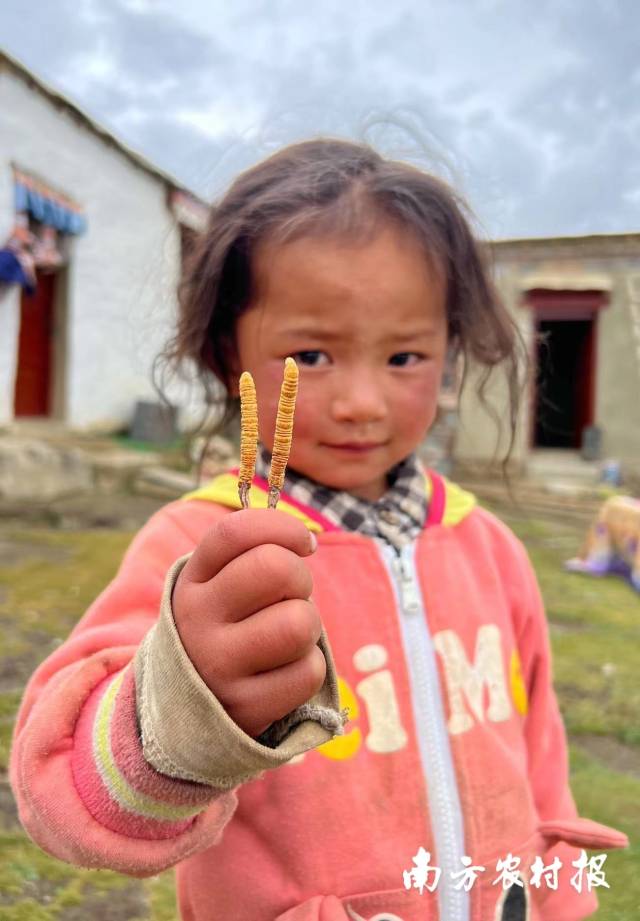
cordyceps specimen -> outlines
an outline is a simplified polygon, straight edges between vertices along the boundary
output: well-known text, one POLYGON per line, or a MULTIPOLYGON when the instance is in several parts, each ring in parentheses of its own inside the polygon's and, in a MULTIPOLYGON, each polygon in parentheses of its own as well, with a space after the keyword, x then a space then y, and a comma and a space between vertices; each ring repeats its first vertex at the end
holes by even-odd
POLYGON ((292 357, 287 357, 285 361, 284 376, 277 411, 274 444, 268 482, 269 482, 268 507, 275 508, 283 485, 286 466, 289 456, 292 439, 295 405, 298 387, 298 368, 292 357))
MULTIPOLYGON (((298 387, 298 368, 292 357, 287 357, 285 361, 284 376, 278 405, 272 457, 268 480, 269 484, 267 507, 275 509, 283 486, 286 467, 288 461, 292 439, 295 405, 298 387)), ((253 380, 249 372, 243 372, 240 379, 241 419, 241 456, 239 478, 239 492, 242 508, 249 508, 248 493, 255 468, 258 431, 256 394, 253 380)))
POLYGON ((242 508, 249 508, 248 496, 255 469, 258 433, 257 401, 254 381, 250 373, 245 371, 241 375, 239 383, 239 390, 241 405, 241 434, 240 447, 239 494, 242 508))

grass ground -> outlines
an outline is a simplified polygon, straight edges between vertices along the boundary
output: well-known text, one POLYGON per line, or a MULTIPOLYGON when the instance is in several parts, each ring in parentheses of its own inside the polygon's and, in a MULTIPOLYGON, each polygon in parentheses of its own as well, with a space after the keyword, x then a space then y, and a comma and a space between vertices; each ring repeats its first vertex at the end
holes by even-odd
MULTIPOLYGON (((13 718, 25 683, 35 666, 55 648, 111 576, 132 534, 121 531, 60 531, 16 524, 5 528, 0 540, 0 789, 0 920, 5 921, 83 921, 90 918, 96 921, 173 921, 175 914, 172 873, 138 882, 106 871, 92 872, 81 871, 46 856, 21 831, 6 779, 6 769, 13 718)), ((605 867, 610 889, 602 891, 598 921, 636 921, 640 916, 640 684, 638 680, 640 625, 640 597, 621 581, 564 574, 561 561, 576 552, 582 537, 582 523, 528 517, 521 512, 500 510, 502 516, 525 541, 537 570, 548 612, 555 663, 555 683, 571 743, 572 787, 582 814, 625 831, 633 842, 629 850, 609 854, 605 867)))
POLYGON ((598 578, 563 572, 562 562, 580 551, 585 525, 559 516, 546 520, 498 507, 496 511, 524 541, 538 575, 549 622, 554 661, 554 683, 570 741, 571 785, 581 814, 626 832, 632 845, 627 850, 610 852, 604 867, 610 890, 599 890, 601 908, 594 917, 601 921, 638 921, 640 913, 640 596, 626 582, 615 577, 598 578))

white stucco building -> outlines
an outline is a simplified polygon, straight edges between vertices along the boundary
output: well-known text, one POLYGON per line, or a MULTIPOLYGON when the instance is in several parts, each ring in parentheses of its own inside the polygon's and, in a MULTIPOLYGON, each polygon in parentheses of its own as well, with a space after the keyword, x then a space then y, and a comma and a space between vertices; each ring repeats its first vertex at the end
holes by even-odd
POLYGON ((0 426, 25 417, 47 417, 73 428, 113 429, 129 424, 136 401, 156 398, 149 378, 152 361, 166 340, 175 309, 185 228, 199 230, 205 218, 205 206, 174 179, 131 150, 84 114, 76 105, 51 88, 8 55, 0 52, 0 247, 4 247, 16 225, 41 236, 47 224, 53 224, 60 264, 52 271, 38 271, 35 295, 29 296, 19 284, 0 284, 0 426))

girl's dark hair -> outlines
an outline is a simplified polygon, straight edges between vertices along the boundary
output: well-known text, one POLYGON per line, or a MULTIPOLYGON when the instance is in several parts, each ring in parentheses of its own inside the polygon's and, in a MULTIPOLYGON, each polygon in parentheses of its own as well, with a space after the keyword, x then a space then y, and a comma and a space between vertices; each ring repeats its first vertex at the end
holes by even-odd
POLYGON ((500 364, 505 371, 509 394, 510 439, 503 466, 507 463, 514 443, 519 396, 519 351, 526 358, 518 328, 494 288, 483 254, 470 229, 468 206, 445 182, 407 163, 385 159, 368 145, 333 139, 318 139, 288 146, 240 175, 219 202, 212 207, 207 226, 187 253, 183 278, 179 292, 179 312, 176 332, 159 358, 159 368, 179 370, 190 362, 204 388, 208 406, 225 408, 216 430, 226 427, 239 414, 239 400, 228 393, 219 398, 220 381, 228 392, 231 379, 230 359, 235 359, 235 328, 238 317, 251 305, 253 293, 252 256, 257 245, 266 239, 284 241, 303 236, 371 236, 383 221, 392 221, 409 232, 424 246, 425 255, 446 277, 448 330, 453 358, 463 357, 463 387, 471 363, 480 367, 476 390, 481 401, 500 427, 499 415, 486 400, 485 391, 491 370, 500 364))

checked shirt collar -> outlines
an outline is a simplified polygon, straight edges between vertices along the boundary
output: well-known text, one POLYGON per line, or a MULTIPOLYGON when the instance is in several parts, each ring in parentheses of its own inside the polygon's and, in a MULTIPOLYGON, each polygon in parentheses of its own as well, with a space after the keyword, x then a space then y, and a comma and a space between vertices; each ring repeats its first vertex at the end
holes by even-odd
MULTIPOLYGON (((317 510, 335 525, 347 531, 355 531, 371 537, 384 539, 398 552, 406 544, 417 537, 424 526, 427 513, 427 500, 425 475, 417 454, 413 452, 389 471, 387 475, 388 489, 379 500, 373 501, 357 497, 348 492, 330 488, 308 478, 287 466, 285 474, 283 491, 296 500, 317 510)), ((256 474, 267 480, 272 454, 259 442, 256 463, 256 474)))

